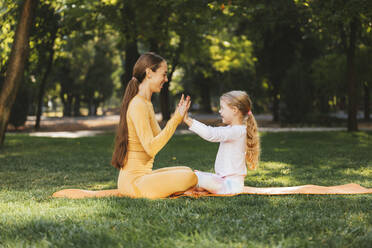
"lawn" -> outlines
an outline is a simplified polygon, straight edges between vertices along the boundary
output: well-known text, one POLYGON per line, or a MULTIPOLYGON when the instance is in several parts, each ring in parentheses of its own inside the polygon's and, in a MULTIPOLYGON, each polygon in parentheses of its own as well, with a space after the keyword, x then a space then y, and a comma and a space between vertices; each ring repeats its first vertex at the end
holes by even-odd
MULTIPOLYGON (((52 192, 65 188, 104 189, 115 188, 118 173, 110 164, 113 142, 113 134, 106 134, 93 137, 74 139, 30 137, 23 134, 8 134, 4 147, 0 151, 0 247, 214 247, 353 247, 372 247, 372 195, 308 195, 266 196, 244 195, 233 197, 210 197, 197 199, 185 198, 156 200, 116 198, 72 200, 51 198, 52 192)), ((372 187, 372 132, 359 132, 352 134, 345 132, 316 132, 312 133, 261 133, 262 149, 260 168, 256 171, 250 171, 246 179, 245 185, 265 187, 274 186, 292 186, 304 184, 332 185, 358 183, 365 187, 372 187)), ((178 165, 183 165, 206 171, 212 170, 218 144, 208 143, 193 135, 180 135, 174 137, 158 155, 155 164, 156 168, 178 165)))

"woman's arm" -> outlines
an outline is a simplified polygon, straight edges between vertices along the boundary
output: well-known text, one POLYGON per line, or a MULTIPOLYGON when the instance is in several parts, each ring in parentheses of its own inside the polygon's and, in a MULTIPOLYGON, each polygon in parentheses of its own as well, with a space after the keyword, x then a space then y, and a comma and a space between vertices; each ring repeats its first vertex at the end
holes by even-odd
POLYGON ((180 113, 176 111, 172 118, 168 121, 164 129, 155 136, 154 135, 151 126, 150 121, 150 116, 151 110, 149 106, 144 102, 140 101, 136 101, 131 103, 131 105, 128 110, 129 117, 132 121, 138 137, 144 149, 149 156, 154 157, 167 143, 174 133, 177 127, 181 122, 183 118, 180 113))
POLYGON ((157 136, 161 131, 161 129, 157 120, 156 119, 155 113, 153 108, 152 106, 150 115, 151 119, 150 123, 154 136, 157 136))

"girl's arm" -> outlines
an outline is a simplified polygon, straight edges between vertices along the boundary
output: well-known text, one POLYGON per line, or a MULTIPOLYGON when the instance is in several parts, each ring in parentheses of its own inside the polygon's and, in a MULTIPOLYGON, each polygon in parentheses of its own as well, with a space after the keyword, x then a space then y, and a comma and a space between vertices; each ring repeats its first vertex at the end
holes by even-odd
POLYGON ((239 138, 243 133, 240 129, 225 127, 214 127, 208 126, 194 119, 192 119, 187 116, 185 116, 184 121, 189 127, 189 129, 197 134, 202 138, 208 141, 213 142, 222 142, 239 138))

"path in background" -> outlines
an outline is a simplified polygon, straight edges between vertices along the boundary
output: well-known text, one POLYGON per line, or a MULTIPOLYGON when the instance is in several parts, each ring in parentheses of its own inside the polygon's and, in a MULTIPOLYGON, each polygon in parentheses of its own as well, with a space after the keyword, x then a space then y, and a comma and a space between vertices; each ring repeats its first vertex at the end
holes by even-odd
MULTIPOLYGON (((8 132, 23 132, 28 133, 32 136, 60 137, 73 138, 91 136, 105 132, 114 132, 118 123, 120 118, 119 115, 111 115, 109 116, 70 117, 42 117, 41 122, 41 127, 37 132, 33 129, 35 121, 35 116, 29 116, 25 126, 16 131, 10 127, 8 132)), ((254 116, 258 123, 260 132, 291 132, 336 131, 346 131, 346 127, 281 127, 280 124, 272 121, 272 115, 268 114, 259 114, 254 116)), ((191 114, 190 116, 200 121, 209 125, 217 125, 221 124, 220 118, 218 114, 191 114)), ((372 130, 372 122, 359 122, 359 129, 363 131, 372 130)), ((185 124, 181 124, 179 128, 177 129, 176 134, 186 134, 190 133, 185 124)), ((161 114, 156 114, 156 117, 162 126, 165 124, 161 122, 161 114)), ((337 117, 343 119, 348 116, 342 114, 338 114, 337 117)))
MULTIPOLYGON (((100 116, 78 117, 41 117, 41 127, 37 132, 58 131, 67 131, 90 130, 96 130, 115 131, 117 125, 119 121, 120 117, 119 115, 112 115, 108 116, 100 116)), ((218 114, 190 114, 190 116, 203 122, 210 125, 218 125, 220 122, 220 118, 218 114)), ((272 122, 272 115, 258 115, 254 117, 258 120, 260 126, 271 127, 279 127, 279 124, 272 122)), ((19 128, 19 131, 26 132, 34 132, 35 116, 28 116, 25 127, 19 128)), ((157 119, 161 125, 165 125, 161 121, 161 114, 156 114, 157 119)), ((181 124, 179 129, 185 129, 187 128, 185 124, 181 124)), ((14 128, 9 128, 9 131, 14 131, 14 128)))

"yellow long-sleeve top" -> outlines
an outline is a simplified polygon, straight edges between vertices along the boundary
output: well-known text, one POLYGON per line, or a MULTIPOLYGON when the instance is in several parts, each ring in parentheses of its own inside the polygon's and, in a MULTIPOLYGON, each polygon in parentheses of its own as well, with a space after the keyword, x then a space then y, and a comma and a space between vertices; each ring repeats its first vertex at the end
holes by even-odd
POLYGON ((54 197, 68 197, 72 198, 95 197, 122 195, 132 197, 141 197, 153 199, 166 197, 176 192, 182 192, 196 185, 197 181, 196 175, 189 167, 181 166, 166 167, 156 170, 152 170, 155 155, 164 147, 174 133, 177 127, 181 122, 183 118, 177 111, 171 119, 170 119, 163 130, 161 130, 156 120, 154 110, 151 102, 140 96, 136 95, 129 104, 127 113, 128 137, 128 151, 124 166, 120 171, 118 179, 118 190, 107 190, 91 192, 84 190, 74 189, 55 193, 54 197))
POLYGON ((123 167, 120 171, 118 179, 118 189, 121 194, 134 197, 159 198, 168 196, 176 192, 184 191, 193 186, 197 183, 197 177, 191 169, 185 166, 167 167, 156 170, 152 170, 155 155, 164 147, 174 133, 177 127, 181 122, 183 118, 177 111, 168 122, 165 127, 161 130, 156 120, 154 110, 151 102, 140 96, 136 95, 129 104, 127 113, 128 137, 128 148, 127 159, 123 167))
POLYGON ((164 129, 162 131, 156 119, 152 103, 139 95, 136 95, 131 101, 128 107, 127 117, 128 131, 128 153, 135 152, 145 152, 149 157, 154 158, 157 153, 164 147, 174 133, 177 127, 182 121, 183 117, 177 111, 171 119, 167 123, 164 129))

